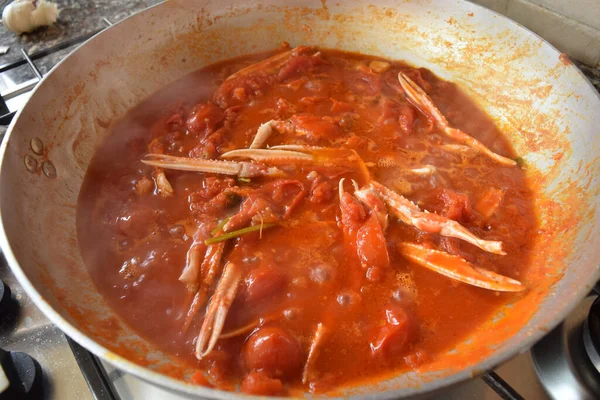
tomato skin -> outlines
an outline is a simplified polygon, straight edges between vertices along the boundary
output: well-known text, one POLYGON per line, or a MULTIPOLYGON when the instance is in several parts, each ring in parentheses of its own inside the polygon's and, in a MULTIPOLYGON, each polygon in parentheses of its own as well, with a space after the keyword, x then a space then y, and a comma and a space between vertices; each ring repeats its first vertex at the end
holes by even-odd
POLYGON ((260 329, 251 335, 245 344, 242 350, 242 355, 243 363, 247 371, 262 371, 271 377, 281 378, 294 376, 301 368, 304 360, 304 356, 302 348, 300 344, 296 338, 288 332, 278 327, 266 327, 260 329))
POLYGON ((413 324, 407 313, 401 307, 393 305, 388 307, 385 311, 386 317, 386 323, 379 330, 375 338, 370 344, 372 354, 379 357, 390 358, 399 356, 405 351, 413 332, 413 324))
POLYGON ((270 396, 283 395, 284 393, 283 383, 278 379, 269 377, 266 373, 260 371, 258 372, 252 372, 245 377, 241 386, 241 392, 254 395, 261 395, 270 396))

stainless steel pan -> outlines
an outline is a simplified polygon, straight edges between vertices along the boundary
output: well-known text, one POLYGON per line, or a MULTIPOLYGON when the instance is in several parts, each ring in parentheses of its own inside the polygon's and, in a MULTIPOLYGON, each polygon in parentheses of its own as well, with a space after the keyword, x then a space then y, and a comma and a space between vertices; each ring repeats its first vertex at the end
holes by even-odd
POLYGON ((124 115, 127 110, 160 88, 206 64, 245 53, 271 49, 284 39, 292 44, 312 44, 402 59, 429 68, 444 78, 458 83, 490 114, 511 139, 526 162, 528 174, 539 195, 536 206, 541 225, 537 249, 526 276, 520 277, 531 289, 433 364, 425 374, 406 373, 384 379, 378 384, 349 389, 347 394, 368 394, 376 399, 421 394, 470 378, 523 351, 559 322, 599 278, 600 224, 596 224, 600 187, 600 98, 577 69, 542 39, 507 19, 468 2, 455 0, 362 1, 334 2, 298 0, 288 2, 227 0, 182 1, 172 0, 130 18, 91 39, 47 75, 13 123, 2 144, 0 178, 1 246, 11 268, 29 295, 48 317, 80 344, 124 370, 156 384, 193 397, 231 398, 231 394, 188 385, 184 378, 191 372, 123 324, 100 296, 89 277, 79 253, 75 226, 77 197, 86 168, 96 145, 108 132, 109 125, 124 115))

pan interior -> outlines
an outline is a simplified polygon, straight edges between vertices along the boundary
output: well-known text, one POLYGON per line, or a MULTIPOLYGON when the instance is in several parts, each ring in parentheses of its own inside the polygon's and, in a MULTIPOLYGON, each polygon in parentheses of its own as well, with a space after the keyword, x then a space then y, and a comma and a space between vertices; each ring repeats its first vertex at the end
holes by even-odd
POLYGON ((531 288, 524 297, 506 307, 424 373, 395 376, 378 383, 349 389, 345 394, 377 393, 383 397, 396 397, 435 389, 488 369, 530 344, 559 321, 599 277, 600 227, 594 223, 600 188, 599 173, 600 137, 596 134, 600 121, 600 99, 574 66, 564 60, 555 49, 517 25, 482 8, 463 1, 380 1, 375 5, 359 0, 337 3, 296 0, 283 5, 268 1, 169 1, 123 21, 87 43, 57 67, 38 88, 5 137, 0 178, 0 211, 6 238, 1 244, 13 270, 33 299, 64 330, 87 347, 122 368, 182 392, 227 398, 227 394, 212 392, 180 382, 194 372, 152 346, 120 321, 94 288, 79 254, 75 224, 76 201, 84 174, 97 144, 128 110, 164 86, 202 66, 246 53, 273 49, 283 40, 293 45, 308 44, 405 60, 415 65, 427 67, 441 77, 457 83, 484 108, 509 137, 524 160, 532 187, 537 191, 536 210, 541 223, 536 254, 524 280, 531 288), (26 171, 24 156, 35 156, 40 166, 50 161, 57 170, 56 178, 26 171), (36 136, 42 140, 48 152, 40 156, 33 154, 29 142, 36 136))

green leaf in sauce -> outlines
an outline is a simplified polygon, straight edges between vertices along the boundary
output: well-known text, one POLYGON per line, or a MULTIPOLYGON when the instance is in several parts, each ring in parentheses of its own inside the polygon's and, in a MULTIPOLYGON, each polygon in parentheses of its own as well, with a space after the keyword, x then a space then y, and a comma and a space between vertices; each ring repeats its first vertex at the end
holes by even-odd
POLYGON ((251 181, 250 179, 241 177, 238 177, 238 180, 245 183, 250 183, 251 181))

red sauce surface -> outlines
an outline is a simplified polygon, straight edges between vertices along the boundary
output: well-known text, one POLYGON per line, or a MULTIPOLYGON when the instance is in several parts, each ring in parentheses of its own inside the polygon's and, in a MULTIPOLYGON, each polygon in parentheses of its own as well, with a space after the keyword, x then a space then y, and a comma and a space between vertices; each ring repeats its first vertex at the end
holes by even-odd
MULTIPOLYGON (((276 65, 226 80, 231 74, 273 54, 251 55, 210 65, 169 86, 132 110, 97 150, 86 174, 78 205, 78 227, 81 250, 94 282, 117 313, 143 336, 202 371, 192 380, 201 385, 233 389, 238 385, 247 393, 275 395, 304 390, 322 392, 416 367, 440 357, 514 296, 462 284, 408 261, 399 254, 397 243, 411 242, 457 255, 480 267, 517 279, 525 274, 536 224, 532 196, 520 168, 503 166, 451 140, 406 99, 396 77, 402 71, 425 90, 453 126, 467 132, 497 153, 514 158, 511 146, 486 115, 453 84, 440 80, 429 71, 391 60, 382 69, 368 56, 331 50, 311 50, 276 65), (157 189, 157 169, 140 162, 148 152, 203 159, 215 158, 229 150, 249 147, 259 125, 271 119, 281 121, 277 133, 268 139, 267 145, 296 144, 355 150, 368 167, 371 177, 425 209, 455 220, 483 239, 502 241, 506 255, 490 254, 466 242, 420 231, 389 214, 389 226, 383 231, 374 213, 350 195, 346 217, 359 222, 352 234, 341 213, 338 182, 346 177, 346 191, 351 194, 350 178, 362 186, 367 183, 356 163, 332 161, 326 157, 316 163, 276 163, 288 175, 284 178, 250 178, 164 170, 174 194, 166 197, 157 189), (268 210, 244 221, 245 226, 272 222, 277 225, 227 241, 220 270, 228 261, 242 267, 242 277, 222 331, 226 334, 249 324, 251 328, 232 338, 219 340, 211 353, 199 361, 194 355, 195 341, 203 322, 205 304, 184 329, 185 320, 197 288, 179 281, 197 230, 208 237, 221 221, 263 201, 268 203, 268 210), (301 376, 319 323, 326 327, 324 342, 304 384, 301 376), (410 170, 428 165, 435 166, 435 173, 423 175, 410 170)), ((209 289, 210 297, 219 279, 220 269, 209 289)))

